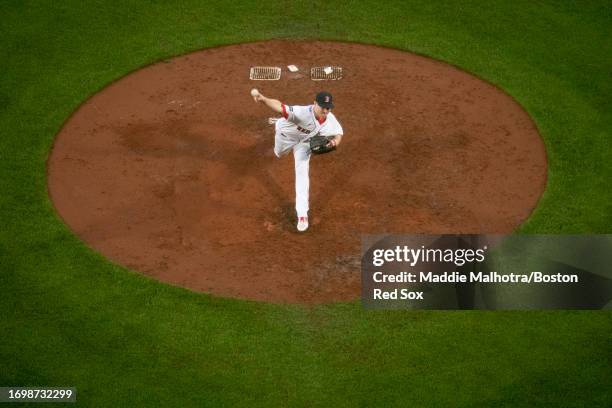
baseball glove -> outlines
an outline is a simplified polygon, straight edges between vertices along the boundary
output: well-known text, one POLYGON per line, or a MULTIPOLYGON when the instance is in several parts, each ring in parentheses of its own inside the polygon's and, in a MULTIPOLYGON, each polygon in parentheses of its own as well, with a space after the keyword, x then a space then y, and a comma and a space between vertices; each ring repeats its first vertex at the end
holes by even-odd
POLYGON ((328 137, 317 135, 309 139, 310 149, 312 154, 322 154, 330 152, 336 149, 336 144, 333 136, 328 137))

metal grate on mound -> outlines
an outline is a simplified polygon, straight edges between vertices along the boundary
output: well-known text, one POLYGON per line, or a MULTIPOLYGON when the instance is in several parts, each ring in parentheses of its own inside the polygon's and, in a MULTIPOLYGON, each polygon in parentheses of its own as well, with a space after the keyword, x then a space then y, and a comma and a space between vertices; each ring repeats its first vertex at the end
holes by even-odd
POLYGON ((281 76, 281 67, 266 67, 259 66, 255 67, 250 67, 250 80, 279 80, 281 76))
POLYGON ((329 66, 325 67, 315 67, 311 68, 311 80, 338 80, 342 78, 343 72, 342 67, 334 66, 329 66))

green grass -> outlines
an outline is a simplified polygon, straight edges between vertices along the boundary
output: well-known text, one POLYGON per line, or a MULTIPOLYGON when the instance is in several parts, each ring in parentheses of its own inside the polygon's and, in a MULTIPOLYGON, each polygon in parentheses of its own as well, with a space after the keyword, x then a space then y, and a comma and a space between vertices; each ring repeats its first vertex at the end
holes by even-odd
POLYGON ((367 312, 355 303, 312 308, 276 306, 207 296, 160 284, 111 264, 76 239, 56 215, 46 193, 45 162, 56 132, 80 103, 112 81, 157 60, 211 46, 279 37, 336 39, 378 44, 409 50, 450 62, 499 86, 520 102, 534 119, 546 144, 549 161, 548 187, 538 207, 521 231, 545 233, 612 233, 612 78, 612 8, 605 2, 440 2, 319 2, 167 2, 148 1, 106 2, 31 2, 3 0, 0 4, 0 209, 0 385, 76 386, 82 406, 279 406, 488 406, 612 406, 612 316, 611 312, 367 312))

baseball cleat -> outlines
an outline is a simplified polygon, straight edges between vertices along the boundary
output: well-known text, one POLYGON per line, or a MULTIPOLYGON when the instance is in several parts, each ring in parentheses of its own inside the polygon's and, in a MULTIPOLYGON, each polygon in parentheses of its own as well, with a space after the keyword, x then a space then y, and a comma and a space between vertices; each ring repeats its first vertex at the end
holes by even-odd
POLYGON ((308 218, 306 217, 299 217, 298 221, 297 226, 298 231, 303 232, 307 230, 309 225, 308 222, 308 218))

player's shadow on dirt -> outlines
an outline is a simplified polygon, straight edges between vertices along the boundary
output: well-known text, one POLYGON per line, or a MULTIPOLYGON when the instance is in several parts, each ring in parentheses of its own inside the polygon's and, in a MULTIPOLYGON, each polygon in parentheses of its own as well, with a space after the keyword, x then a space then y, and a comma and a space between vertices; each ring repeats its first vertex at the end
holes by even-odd
MULTIPOLYGON (((160 158, 177 157, 175 158, 188 157, 196 160, 199 158, 203 161, 222 162, 233 177, 224 180, 231 189, 232 179, 234 184, 239 183, 249 176, 259 181, 270 196, 278 204, 269 209, 264 209, 265 215, 284 220, 281 224, 283 230, 294 232, 294 220, 293 197, 288 197, 270 174, 269 169, 271 162, 278 160, 273 153, 273 138, 259 140, 253 145, 242 147, 230 141, 222 140, 217 140, 204 132, 194 132, 189 130, 191 123, 185 120, 176 119, 168 122, 158 123, 142 123, 116 127, 115 131, 120 135, 119 140, 121 145, 137 156, 146 156, 160 158)), ((177 167, 182 164, 177 161, 177 167)))

